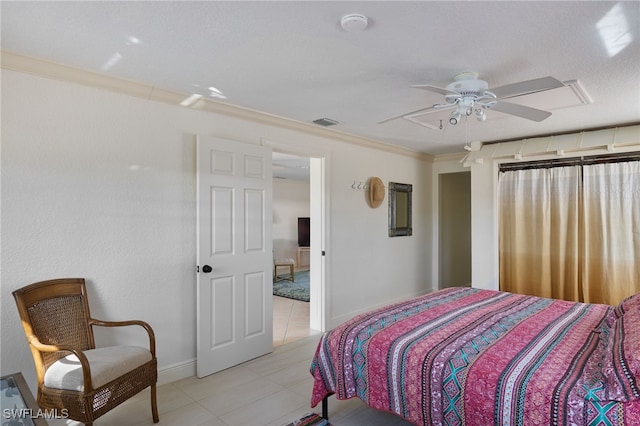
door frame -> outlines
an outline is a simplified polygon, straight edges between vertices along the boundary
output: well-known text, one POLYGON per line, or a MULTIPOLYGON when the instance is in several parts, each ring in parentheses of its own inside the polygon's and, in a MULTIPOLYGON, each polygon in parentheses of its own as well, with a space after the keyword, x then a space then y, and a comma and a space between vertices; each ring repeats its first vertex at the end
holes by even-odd
POLYGON ((324 332, 330 327, 329 321, 330 303, 330 287, 328 278, 330 269, 329 232, 329 217, 327 213, 330 209, 329 184, 329 174, 325 171, 329 170, 330 156, 329 152, 319 149, 308 149, 303 146, 294 146, 290 144, 263 139, 261 143, 265 146, 271 147, 272 151, 302 157, 307 157, 311 159, 310 172, 315 174, 310 177, 310 191, 318 190, 321 196, 319 202, 312 202, 310 197, 310 216, 320 220, 312 220, 311 233, 312 242, 319 241, 319 244, 312 245, 310 252, 310 268, 311 272, 310 289, 310 328, 324 332))

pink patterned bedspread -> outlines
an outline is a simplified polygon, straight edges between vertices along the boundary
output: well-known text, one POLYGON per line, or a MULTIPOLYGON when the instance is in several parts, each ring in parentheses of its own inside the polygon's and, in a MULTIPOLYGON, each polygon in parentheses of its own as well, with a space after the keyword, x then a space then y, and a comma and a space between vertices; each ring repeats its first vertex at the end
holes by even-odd
POLYGON ((603 371, 607 340, 615 320, 614 308, 606 305, 576 303, 481 289, 450 288, 360 315, 322 336, 311 366, 314 383, 311 405, 315 407, 326 396, 333 394, 339 399, 359 398, 373 408, 393 412, 415 424, 428 425, 640 425, 640 394, 611 399, 603 371))

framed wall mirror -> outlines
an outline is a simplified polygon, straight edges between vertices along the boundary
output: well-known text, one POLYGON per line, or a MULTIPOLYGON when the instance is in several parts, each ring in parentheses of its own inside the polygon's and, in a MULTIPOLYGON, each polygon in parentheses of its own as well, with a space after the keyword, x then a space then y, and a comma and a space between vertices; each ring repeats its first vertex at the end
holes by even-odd
POLYGON ((408 184, 389 182, 389 237, 404 236, 408 236, 412 235, 412 185, 408 184))

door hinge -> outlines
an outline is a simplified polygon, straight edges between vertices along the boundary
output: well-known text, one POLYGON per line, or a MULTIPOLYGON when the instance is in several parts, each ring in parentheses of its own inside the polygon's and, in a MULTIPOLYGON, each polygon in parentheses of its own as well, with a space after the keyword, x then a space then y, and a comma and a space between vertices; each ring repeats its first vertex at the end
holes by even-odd
POLYGON ((199 265, 197 265, 196 268, 196 272, 199 273, 200 271, 199 265))

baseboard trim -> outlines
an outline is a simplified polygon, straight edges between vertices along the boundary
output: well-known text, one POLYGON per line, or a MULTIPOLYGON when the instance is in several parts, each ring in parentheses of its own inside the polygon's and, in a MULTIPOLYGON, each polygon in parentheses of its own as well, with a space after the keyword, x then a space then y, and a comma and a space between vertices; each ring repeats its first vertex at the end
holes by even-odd
POLYGON ((158 368, 158 380, 157 384, 162 385, 170 383, 189 377, 196 375, 196 361, 197 360, 193 359, 178 363, 162 368, 158 368))

